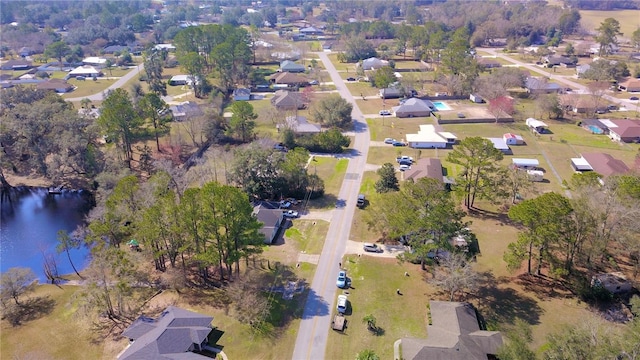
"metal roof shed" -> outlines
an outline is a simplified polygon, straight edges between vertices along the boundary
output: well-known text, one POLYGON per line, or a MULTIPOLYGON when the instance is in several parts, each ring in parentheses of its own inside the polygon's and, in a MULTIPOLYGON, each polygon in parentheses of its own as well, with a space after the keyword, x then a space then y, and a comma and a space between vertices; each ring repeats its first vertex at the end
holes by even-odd
POLYGON ((571 158, 571 165, 575 170, 576 171, 592 171, 593 169, 591 165, 589 164, 587 160, 582 157, 580 158, 571 158))
POLYGON ((517 167, 538 167, 540 162, 536 159, 513 158, 512 158, 512 164, 517 167))

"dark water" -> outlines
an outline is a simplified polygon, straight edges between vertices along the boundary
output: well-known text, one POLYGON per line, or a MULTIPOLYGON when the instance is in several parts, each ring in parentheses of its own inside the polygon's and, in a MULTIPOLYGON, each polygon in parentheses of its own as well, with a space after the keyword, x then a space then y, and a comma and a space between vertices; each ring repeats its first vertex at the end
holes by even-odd
MULTIPOLYGON (((74 272, 65 253, 57 254, 55 249, 57 244, 57 232, 61 230, 72 231, 81 223, 91 207, 91 196, 86 192, 81 191, 63 190, 62 194, 50 195, 46 189, 38 188, 17 188, 12 190, 10 202, 6 197, 2 198, 0 224, 0 271, 3 272, 12 267, 30 267, 42 282, 46 280, 43 269, 43 252, 56 255, 59 275, 66 274, 74 272)), ((70 250, 72 260, 78 271, 87 265, 88 248, 84 247, 70 250)))

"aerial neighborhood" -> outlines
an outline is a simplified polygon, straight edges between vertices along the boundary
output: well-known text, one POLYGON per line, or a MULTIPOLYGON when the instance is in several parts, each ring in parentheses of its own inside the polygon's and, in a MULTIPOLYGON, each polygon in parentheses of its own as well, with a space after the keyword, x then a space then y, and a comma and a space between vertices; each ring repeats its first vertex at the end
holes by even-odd
POLYGON ((640 3, 635 1, 530 0, 274 1, 205 0, 59 1, 3 1, 0 16, 0 359, 352 359, 363 360, 482 359, 636 359, 640 354, 640 3))

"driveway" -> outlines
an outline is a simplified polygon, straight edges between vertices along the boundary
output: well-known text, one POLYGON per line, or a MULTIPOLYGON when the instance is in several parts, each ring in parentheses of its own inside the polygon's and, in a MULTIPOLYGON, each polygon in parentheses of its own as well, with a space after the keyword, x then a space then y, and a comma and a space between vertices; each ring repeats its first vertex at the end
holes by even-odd
POLYGON ((144 69, 144 63, 132 68, 132 70, 123 76, 119 78, 116 82, 103 91, 95 94, 81 97, 71 98, 67 98, 64 100, 73 102, 82 100, 86 98, 92 101, 102 101, 104 98, 104 94, 111 90, 116 90, 114 89, 120 88, 140 72, 144 69))
POLYGON ((339 74, 324 52, 318 52, 319 57, 330 76, 340 96, 353 105, 352 117, 354 121, 354 136, 353 146, 354 152, 348 157, 349 161, 343 182, 338 194, 338 206, 333 210, 327 235, 309 291, 298 332, 293 355, 293 360, 312 359, 324 359, 328 335, 331 323, 331 314, 337 291, 334 280, 345 252, 355 209, 357 196, 359 192, 368 152, 370 135, 362 113, 339 74))
POLYGON ((346 254, 353 254, 384 258, 396 258, 400 254, 404 253, 406 249, 404 245, 396 245, 376 244, 384 250, 384 252, 380 253, 365 252, 363 248, 363 243, 350 240, 348 240, 346 247, 346 254))

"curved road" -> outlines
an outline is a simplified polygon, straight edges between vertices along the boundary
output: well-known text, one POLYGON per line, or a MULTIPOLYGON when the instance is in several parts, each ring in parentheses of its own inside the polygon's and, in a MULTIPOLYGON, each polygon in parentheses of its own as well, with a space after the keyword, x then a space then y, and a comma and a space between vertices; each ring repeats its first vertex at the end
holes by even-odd
POLYGON ((370 136, 369 131, 363 116, 355 101, 338 72, 325 53, 320 51, 319 56, 330 75, 341 97, 350 102, 353 106, 354 131, 355 137, 352 156, 349 157, 349 162, 343 183, 338 195, 338 201, 344 201, 345 205, 334 210, 330 222, 328 232, 305 306, 293 353, 293 360, 312 359, 324 359, 328 335, 331 325, 331 316, 337 291, 335 282, 341 260, 345 252, 355 209, 357 196, 359 192, 368 152, 370 136))
POLYGON ((92 101, 102 101, 104 97, 103 95, 109 91, 114 90, 121 87, 140 72, 140 71, 144 69, 144 64, 140 64, 119 79, 113 84, 106 89, 99 93, 87 96, 71 98, 64 99, 67 101, 73 102, 77 101, 81 101, 86 98, 92 101))

